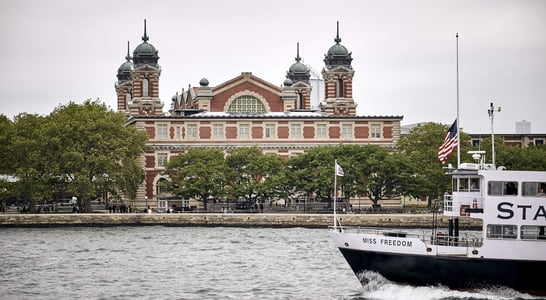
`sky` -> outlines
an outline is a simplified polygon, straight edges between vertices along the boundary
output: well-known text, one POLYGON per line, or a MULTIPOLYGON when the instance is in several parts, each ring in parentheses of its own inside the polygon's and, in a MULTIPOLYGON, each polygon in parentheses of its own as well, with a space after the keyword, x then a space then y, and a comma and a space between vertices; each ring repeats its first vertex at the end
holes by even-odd
POLYGON ((160 80, 160 98, 165 103, 164 111, 168 110, 173 95, 189 85, 198 86, 201 78, 207 78, 213 87, 246 72, 280 86, 296 55, 296 44, 300 42, 300 57, 319 74, 324 65, 324 55, 333 44, 338 20, 341 41, 352 53, 354 70, 353 93, 359 116, 404 116, 402 125, 431 121, 450 125, 457 116, 457 98, 459 99, 460 125, 466 133, 491 134, 488 112, 491 103, 502 109, 494 115, 495 133, 515 133, 515 123, 524 120, 531 122, 531 133, 546 133, 546 0, 458 0, 379 0, 309 1, 287 0, 264 1, 250 0, 167 1, 119 0, 114 1, 98 0, 1 0, 0 5, 0 55, 2 62, 0 69, 0 113, 12 118, 21 113, 47 115, 60 105, 97 98, 116 110, 115 85, 117 70, 124 61, 129 40, 131 53, 141 41, 145 18, 150 43, 159 51, 159 63, 162 69, 160 80))

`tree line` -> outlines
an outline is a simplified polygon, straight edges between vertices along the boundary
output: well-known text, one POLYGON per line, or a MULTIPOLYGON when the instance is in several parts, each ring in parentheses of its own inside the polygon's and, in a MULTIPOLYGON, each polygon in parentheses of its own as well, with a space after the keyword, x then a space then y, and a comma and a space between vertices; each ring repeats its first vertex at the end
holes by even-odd
MULTIPOLYGON (((216 148, 193 148, 172 158, 167 164, 165 174, 169 179, 163 187, 173 194, 201 200, 205 209, 210 199, 236 199, 252 204, 283 199, 290 201, 296 198, 331 203, 334 195, 334 164, 336 160, 344 170, 344 176, 337 178, 338 198, 367 197, 377 206, 387 197, 407 196, 424 199, 437 199, 450 188, 450 177, 436 155, 445 136, 448 126, 435 123, 427 123, 413 128, 409 134, 401 137, 393 150, 376 145, 359 145, 345 144, 316 147, 304 153, 283 159, 274 154, 265 154, 257 147, 240 147, 226 152, 216 148)), ((4 200, 9 197, 18 199, 19 204, 31 206, 49 200, 60 190, 77 195, 80 208, 87 208, 91 199, 99 198, 107 193, 112 197, 135 199, 137 191, 144 178, 144 170, 138 158, 145 152, 146 133, 126 124, 126 118, 122 113, 113 111, 98 101, 89 100, 82 104, 71 103, 60 106, 47 116, 22 113, 12 120, 0 114, 0 174, 11 175, 18 180, 10 183, 0 179, 0 196, 4 200)), ((546 170, 546 146, 534 146, 523 148, 505 145, 500 138, 495 138, 496 164, 510 169, 531 170, 546 170)), ((466 152, 479 149, 471 147, 469 136, 461 132, 461 162, 473 162, 472 157, 466 152)), ((481 149, 490 150, 491 138, 482 140, 481 149)), ((452 153, 447 162, 456 165, 456 154, 452 153)))
POLYGON ((31 210, 38 204, 51 201, 60 190, 78 197, 78 207, 83 210, 89 209, 91 199, 102 198, 107 192, 114 197, 124 195, 135 199, 138 187, 144 179, 144 172, 138 159, 145 149, 146 134, 133 127, 125 126, 126 118, 122 113, 114 112, 98 101, 88 100, 82 104, 71 103, 57 107, 53 112, 46 116, 22 113, 14 117, 13 121, 0 114, 0 174, 13 175, 14 182, 9 183, 5 180, 0 182, 3 200, 9 197, 15 198, 20 205, 25 205, 31 210))
MULTIPOLYGON (((166 173, 170 178, 165 187, 171 193, 201 200, 206 210, 208 200, 222 198, 242 200, 251 205, 256 203, 284 199, 290 201, 295 198, 332 203, 334 193, 334 164, 336 160, 344 170, 344 176, 337 178, 338 198, 346 199, 359 196, 368 197, 373 203, 373 207, 379 207, 381 200, 387 197, 407 196, 430 200, 437 199, 450 189, 451 179, 446 168, 448 164, 456 165, 456 153, 452 154, 445 165, 441 164, 437 155, 439 146, 443 142, 448 126, 435 123, 427 123, 416 127, 407 135, 401 137, 395 149, 389 149, 376 145, 360 145, 342 144, 334 146, 324 146, 312 148, 307 152, 283 160, 275 154, 265 154, 257 147, 236 148, 226 153, 219 149, 209 148, 193 148, 186 152, 175 157, 168 163, 166 173)), ((505 145, 500 138, 496 138, 496 164, 505 166, 509 169, 530 170, 546 170, 546 148, 542 146, 523 148, 505 145)), ((461 132, 461 162, 474 162, 468 151, 479 149, 471 147, 469 135, 461 132)), ((482 140, 481 149, 490 149, 491 138, 482 140)))

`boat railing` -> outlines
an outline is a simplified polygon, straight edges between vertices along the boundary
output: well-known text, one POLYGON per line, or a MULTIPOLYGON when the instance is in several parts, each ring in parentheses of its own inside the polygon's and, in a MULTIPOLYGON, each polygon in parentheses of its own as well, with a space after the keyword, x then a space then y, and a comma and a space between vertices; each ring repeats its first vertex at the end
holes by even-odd
MULTIPOLYGON (((337 230, 348 233, 380 235, 387 237, 416 238, 429 245, 463 247, 470 247, 474 248, 483 246, 483 238, 480 236, 464 233, 456 237, 454 236, 450 236, 442 232, 436 232, 435 236, 428 231, 423 230, 417 231, 407 231, 391 229, 384 229, 356 226, 343 226, 342 228, 338 227, 337 230)), ((331 225, 330 228, 334 228, 331 225)))
POLYGON ((465 235, 456 237, 454 236, 443 235, 440 231, 435 237, 431 237, 431 242, 433 245, 444 246, 467 247, 475 248, 483 246, 483 238, 465 235))
POLYGON ((443 202, 444 208, 443 206, 444 211, 449 211, 449 212, 453 211, 453 199, 452 194, 446 193, 445 192, 443 202))

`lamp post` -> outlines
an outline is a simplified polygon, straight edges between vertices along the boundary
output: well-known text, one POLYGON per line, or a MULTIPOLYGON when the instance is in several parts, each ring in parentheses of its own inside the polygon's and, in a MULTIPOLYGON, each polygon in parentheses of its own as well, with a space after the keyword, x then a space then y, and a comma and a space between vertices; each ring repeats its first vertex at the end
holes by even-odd
POLYGON ((1 201, 0 205, 2 205, 2 211, 4 215, 7 208, 7 204, 6 193, 7 189, 5 187, 3 188, 2 189, 2 203, 1 201))
POLYGON ((148 202, 148 197, 146 196, 144 196, 145 202, 145 207, 147 212, 148 208, 148 203, 147 200, 148 202))

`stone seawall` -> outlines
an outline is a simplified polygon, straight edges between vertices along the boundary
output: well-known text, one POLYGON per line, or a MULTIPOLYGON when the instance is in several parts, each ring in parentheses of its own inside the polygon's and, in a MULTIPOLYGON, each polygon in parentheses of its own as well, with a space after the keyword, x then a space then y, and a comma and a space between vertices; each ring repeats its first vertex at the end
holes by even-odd
MULTIPOLYGON (((39 227, 62 226, 144 226, 158 225, 171 226, 225 226, 248 227, 292 227, 325 228, 333 225, 333 214, 212 214, 188 213, 186 214, 4 214, 0 214, 0 227, 39 227)), ((338 217, 342 225, 347 226, 380 227, 423 228, 428 228, 432 226, 432 214, 339 214, 338 217)), ((460 218, 460 228, 473 229, 481 228, 482 224, 480 219, 460 218)), ((449 218, 444 216, 438 216, 438 227, 447 227, 449 218)))

